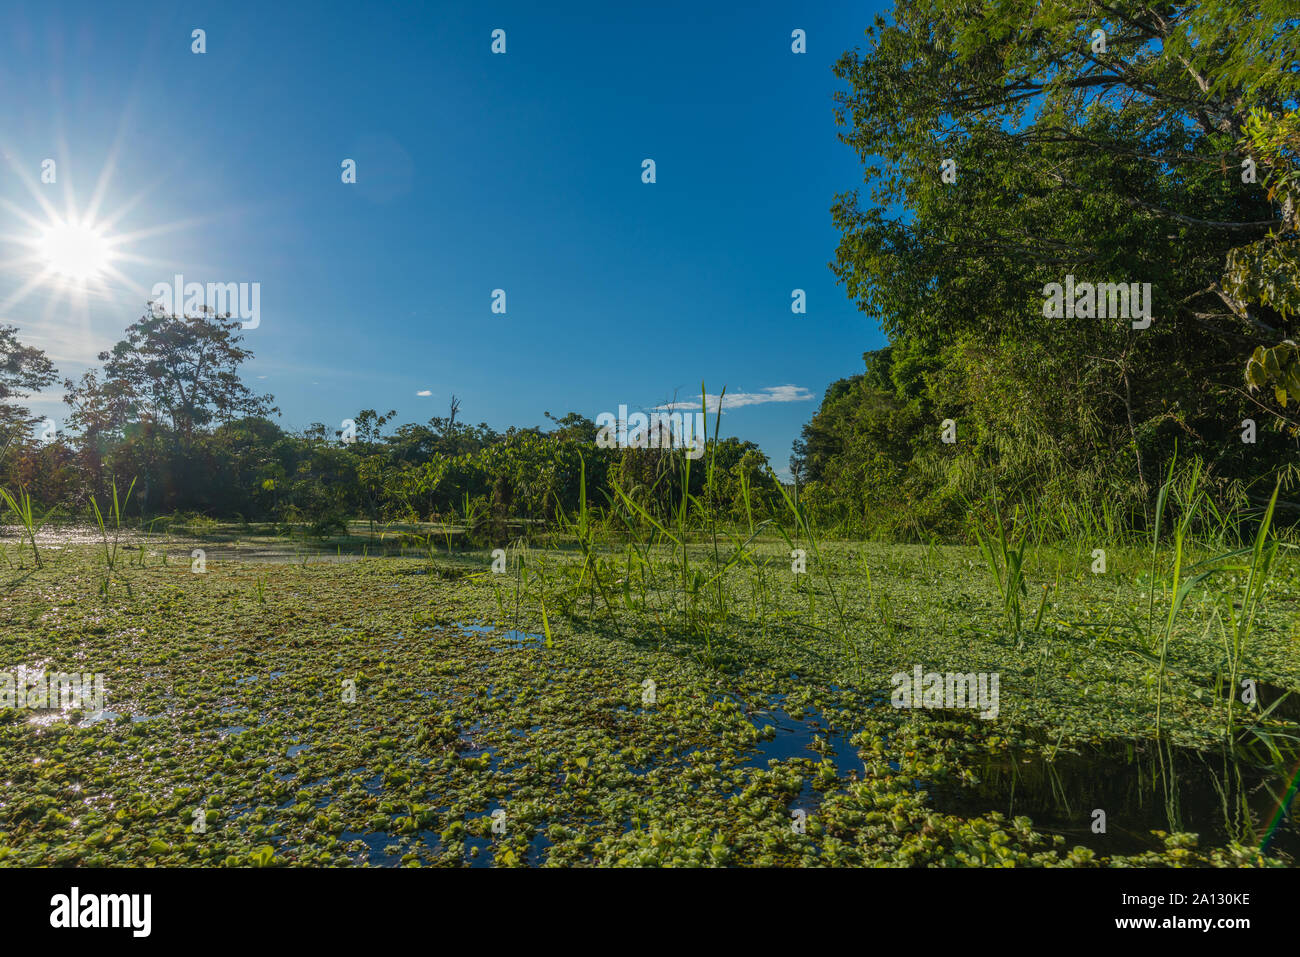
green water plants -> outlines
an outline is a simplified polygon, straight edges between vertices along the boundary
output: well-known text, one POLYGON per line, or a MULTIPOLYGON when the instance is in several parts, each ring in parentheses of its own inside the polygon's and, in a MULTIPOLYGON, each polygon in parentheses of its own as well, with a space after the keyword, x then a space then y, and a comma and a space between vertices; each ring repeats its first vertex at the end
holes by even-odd
POLYGON ((135 485, 135 479, 131 482, 124 497, 120 498, 115 478, 111 483, 112 498, 110 514, 113 526, 113 539, 110 546, 105 517, 94 495, 90 496, 91 509, 101 536, 102 554, 104 562, 105 574, 100 590, 102 596, 107 597, 111 585, 112 577, 117 565, 121 529, 122 511, 128 501, 135 485))
POLYGON ((1027 540, 1023 534, 1014 542, 1009 538, 995 495, 990 494, 988 501, 993 517, 994 528, 992 535, 976 526, 974 532, 989 573, 1001 598, 1003 614, 1014 635, 1019 636, 1022 629, 1022 598, 1027 597, 1027 588, 1024 577, 1024 568, 1027 540))
POLYGON ((20 487, 16 495, 4 488, 0 488, 0 499, 20 523, 31 548, 34 562, 38 569, 43 566, 36 540, 36 536, 41 530, 55 510, 53 506, 38 518, 38 510, 26 487, 20 487))

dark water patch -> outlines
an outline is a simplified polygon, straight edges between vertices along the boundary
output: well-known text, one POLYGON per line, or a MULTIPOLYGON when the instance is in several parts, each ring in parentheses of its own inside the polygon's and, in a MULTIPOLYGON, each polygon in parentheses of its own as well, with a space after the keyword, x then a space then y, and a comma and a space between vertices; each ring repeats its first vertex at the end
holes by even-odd
POLYGON ((431 829, 421 829, 418 833, 420 840, 429 850, 435 856, 442 850, 442 842, 440 833, 431 829))
POLYGON ((817 760, 828 759, 834 764, 838 776, 845 777, 862 770, 863 764, 856 749, 844 735, 831 730, 824 716, 816 709, 809 709, 809 716, 801 719, 793 718, 781 707, 769 710, 755 712, 751 721, 760 733, 760 740, 755 746, 757 753, 745 761, 743 766, 767 769, 769 760, 785 761, 795 758, 817 760))
POLYGON ((348 843, 358 841, 364 842, 367 850, 364 854, 364 862, 377 866, 396 867, 401 863, 401 855, 388 853, 387 848, 394 843, 393 837, 385 832, 368 832, 364 833, 344 830, 340 835, 340 840, 348 843))
POLYGON ((1268 717, 1293 722, 1300 722, 1300 693, 1265 682, 1257 682, 1258 703, 1254 710, 1258 712, 1270 712, 1268 717))
MULTIPOLYGON (((528 633, 513 629, 500 634, 500 640, 510 643, 513 648, 536 647, 545 647, 545 635, 528 633)), ((492 651, 502 651, 502 647, 494 646, 492 651)))
MULTIPOLYGON (((491 635, 507 645, 489 645, 491 651, 500 652, 510 648, 545 647, 545 639, 544 635, 529 633, 515 629, 501 631, 495 626, 486 624, 455 622, 454 626, 468 637, 486 636, 491 635)), ((433 631, 443 631, 442 625, 433 627, 433 631)), ((481 667, 488 668, 487 664, 481 667)))
POLYGON ((1220 709, 1231 698, 1235 699, 1235 710, 1238 715, 1251 715, 1258 716, 1268 713, 1268 720, 1300 723, 1300 692, 1265 681, 1254 680, 1254 689, 1257 699, 1253 705, 1245 705, 1242 700, 1243 688, 1230 689, 1222 676, 1188 675, 1189 680, 1196 688, 1192 694, 1203 702, 1218 699, 1220 709))
MULTIPOLYGON (((1222 846, 1234 839, 1248 846, 1258 846, 1291 782, 1286 770, 1253 764, 1244 754, 1230 755, 1139 741, 1111 743, 1072 751, 1046 752, 1013 749, 1005 754, 967 759, 964 765, 976 775, 976 783, 929 788, 933 805, 943 812, 966 817, 996 811, 1011 817, 1023 815, 1033 819, 1035 831, 1064 836, 1068 848, 1079 844, 1099 854, 1131 854, 1163 849, 1163 843, 1152 831, 1197 833, 1202 848, 1222 846), (1096 833, 1097 810, 1105 813, 1105 833, 1096 833)), ((1269 854, 1300 858, 1300 833, 1292 810, 1282 821, 1270 842, 1269 854)))
MULTIPOLYGON (((494 853, 495 835, 480 836, 472 833, 467 833, 464 838, 463 862, 472 868, 490 867, 494 862, 494 853)), ((503 810, 498 802, 493 800, 488 802, 486 811, 483 820, 491 822, 494 811, 503 810)), ((508 829, 509 823, 507 815, 506 824, 508 829)))
MULTIPOLYGON (((835 786, 827 790, 824 779, 819 786, 819 773, 810 768, 802 772, 803 782, 799 792, 787 805, 789 811, 803 811, 810 814, 820 806, 828 791, 840 790, 852 780, 861 779, 864 766, 856 748, 844 735, 831 730, 825 716, 815 708, 807 708, 805 718, 794 718, 781 708, 755 711, 751 720, 761 736, 754 748, 756 753, 743 762, 742 767, 768 769, 770 761, 784 762, 801 759, 821 766, 827 762, 834 768, 835 786)), ((729 793, 733 797, 741 793, 742 788, 738 786, 729 793)))
POLYGON ((493 843, 492 839, 468 835, 464 839, 464 861, 470 868, 484 868, 492 866, 494 856, 492 852, 493 843))
POLYGON ((529 843, 527 854, 527 864, 531 867, 538 867, 542 866, 553 843, 543 831, 539 830, 529 843))
MULTIPOLYGON (((252 683, 259 681, 259 675, 249 675, 235 681, 235 685, 242 685, 252 683)), ((286 671, 280 670, 275 670, 268 673, 268 681, 272 681, 284 675, 286 671)))

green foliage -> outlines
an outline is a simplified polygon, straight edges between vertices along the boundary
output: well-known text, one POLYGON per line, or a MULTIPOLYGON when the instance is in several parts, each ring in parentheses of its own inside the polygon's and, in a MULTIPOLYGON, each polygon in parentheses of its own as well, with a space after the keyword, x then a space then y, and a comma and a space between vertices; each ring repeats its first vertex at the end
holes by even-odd
POLYGON ((3 503, 20 523, 31 547, 35 566, 39 568, 43 566, 36 540, 36 536, 54 511, 53 506, 38 518, 39 512, 33 499, 26 488, 22 486, 15 495, 7 489, 0 488, 0 499, 3 503))
POLYGON ((1021 599, 1028 594, 1024 578, 1026 543, 1024 536, 1013 544, 1009 539, 994 497, 991 502, 995 522, 995 534, 991 537, 977 528, 975 532, 979 547, 1000 595, 1004 614, 1013 634, 1018 636, 1021 632, 1022 618, 1021 599))
POLYGON ((27 429, 34 420, 27 409, 16 404, 12 400, 26 398, 30 392, 39 390, 55 381, 53 365, 43 351, 22 344, 18 338, 18 327, 0 323, 0 449, 24 437, 27 429))
POLYGON ((1246 366, 1246 380, 1252 391, 1271 383, 1277 403, 1285 408, 1288 403, 1288 394, 1292 397, 1300 396, 1300 349, 1293 340, 1286 340, 1277 346, 1271 347, 1257 346, 1246 366))
POLYGON ((101 585, 100 594, 107 599, 111 587, 113 575, 117 567, 119 546, 123 511, 131 496, 135 483, 133 479, 124 496, 119 497, 119 493, 116 480, 111 483, 112 494, 110 515, 114 534, 110 544, 105 516, 93 494, 90 498, 91 510, 100 533, 105 570, 105 576, 101 585))
MULTIPOLYGON (((835 97, 842 138, 862 159, 867 187, 838 196, 831 212, 842 236, 833 267, 849 295, 892 339, 887 349, 868 355, 866 373, 834 384, 794 450, 809 504, 825 518, 911 539, 960 530, 965 500, 981 498, 989 483, 1053 516, 1070 515, 1082 503, 1104 522, 1138 529, 1148 523, 1157 475, 1176 445, 1205 462, 1210 485, 1264 482, 1287 462, 1287 443, 1266 428, 1255 446, 1237 440, 1242 418, 1260 415, 1259 402, 1238 385, 1249 350, 1290 349, 1299 275, 1295 250, 1296 103, 1300 32, 1295 11, 1279 0, 1254 5, 1234 0, 1178 7, 1127 3, 1100 8, 1059 0, 898 0, 892 21, 878 20, 864 48, 844 54, 835 70, 846 86, 835 97), (1127 317, 1044 318, 1044 289, 1069 275, 1085 282, 1151 283, 1152 323, 1135 330, 1127 317), (938 442, 940 421, 958 422, 956 444, 938 442), (1247 157, 1259 165, 1258 184, 1243 176, 1247 157), (940 176, 946 158, 956 161, 955 182, 940 176), (1095 46, 1097 29, 1105 30, 1105 52, 1095 46)), ((1300 423, 1267 407, 1265 425, 1294 432, 1300 423)), ((1261 386, 1262 353, 1249 382, 1261 386)))

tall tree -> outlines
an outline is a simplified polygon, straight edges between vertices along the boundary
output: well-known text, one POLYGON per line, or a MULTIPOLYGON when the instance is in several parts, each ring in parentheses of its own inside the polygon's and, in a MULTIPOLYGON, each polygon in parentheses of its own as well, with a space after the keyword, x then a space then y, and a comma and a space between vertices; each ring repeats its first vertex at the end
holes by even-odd
POLYGON ((206 311, 190 316, 159 315, 151 311, 127 328, 126 337, 98 358, 105 362, 103 388, 129 406, 134 414, 165 420, 180 443, 191 442, 196 432, 214 423, 223 424, 245 417, 263 417, 275 411, 272 396, 255 394, 239 379, 239 366, 253 355, 241 346, 240 323, 206 311))
MULTIPOLYGON (((1242 183, 1240 141, 1252 108, 1295 109, 1295 68, 1300 50, 1300 19, 1284 0, 1212 4, 1225 17, 1208 42, 1195 43, 1208 18, 1193 5, 1065 0, 899 0, 895 25, 878 21, 871 53, 847 52, 835 69, 851 88, 837 97, 837 121, 850 127, 841 137, 858 152, 867 168, 873 206, 862 209, 857 192, 838 197, 833 214, 845 234, 834 267, 851 294, 892 332, 950 334, 957 324, 990 332, 1024 325, 1011 305, 1033 300, 1044 279, 1070 269, 1169 279, 1182 270, 1219 279, 1228 251, 1283 224, 1280 207, 1259 184, 1242 183), (1267 36, 1273 43, 1242 49, 1250 36, 1267 36), (940 174, 947 159, 954 160, 955 182, 940 174), (1243 63, 1253 52, 1270 62, 1243 63)), ((1163 296, 1181 317, 1207 320, 1216 334, 1231 336, 1259 331, 1221 301, 1219 312, 1193 317, 1181 285, 1163 296)), ((1219 298, 1211 283, 1190 290, 1197 299, 1219 298)))
POLYGON ((42 350, 23 345, 18 338, 18 327, 11 325, 0 325, 0 448, 25 436, 31 425, 36 421, 28 408, 13 402, 14 399, 27 399, 31 392, 38 391, 54 382, 56 374, 52 363, 42 350))

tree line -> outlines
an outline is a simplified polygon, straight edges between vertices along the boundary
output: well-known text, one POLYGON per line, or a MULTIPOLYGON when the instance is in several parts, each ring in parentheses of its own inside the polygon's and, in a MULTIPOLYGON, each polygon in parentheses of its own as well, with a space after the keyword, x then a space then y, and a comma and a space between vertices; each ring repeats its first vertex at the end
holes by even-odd
POLYGON ((41 437, 40 420, 18 402, 57 380, 54 368, 42 351, 21 344, 15 326, 0 327, 0 398, 4 412, 0 485, 21 488, 39 502, 75 513, 92 497, 110 501, 113 485, 134 484, 129 512, 146 517, 182 513, 307 527, 320 534, 343 529, 356 518, 372 524, 480 518, 539 522, 579 509, 583 495, 597 506, 614 483, 653 514, 667 515, 687 480, 690 493, 741 519, 748 509, 767 515, 779 497, 767 459, 754 443, 730 437, 706 442, 703 460, 692 469, 681 468, 685 450, 598 447, 596 423, 577 413, 548 417, 551 429, 510 427, 504 432, 458 420, 459 402, 454 397, 448 414, 422 423, 395 424, 396 413, 363 408, 343 429, 316 423, 296 433, 274 423, 274 396, 253 393, 239 376, 240 366, 253 355, 242 343, 239 322, 205 311, 192 315, 161 314, 152 305, 111 350, 98 355, 103 367, 63 383, 69 412, 61 432, 41 437))

